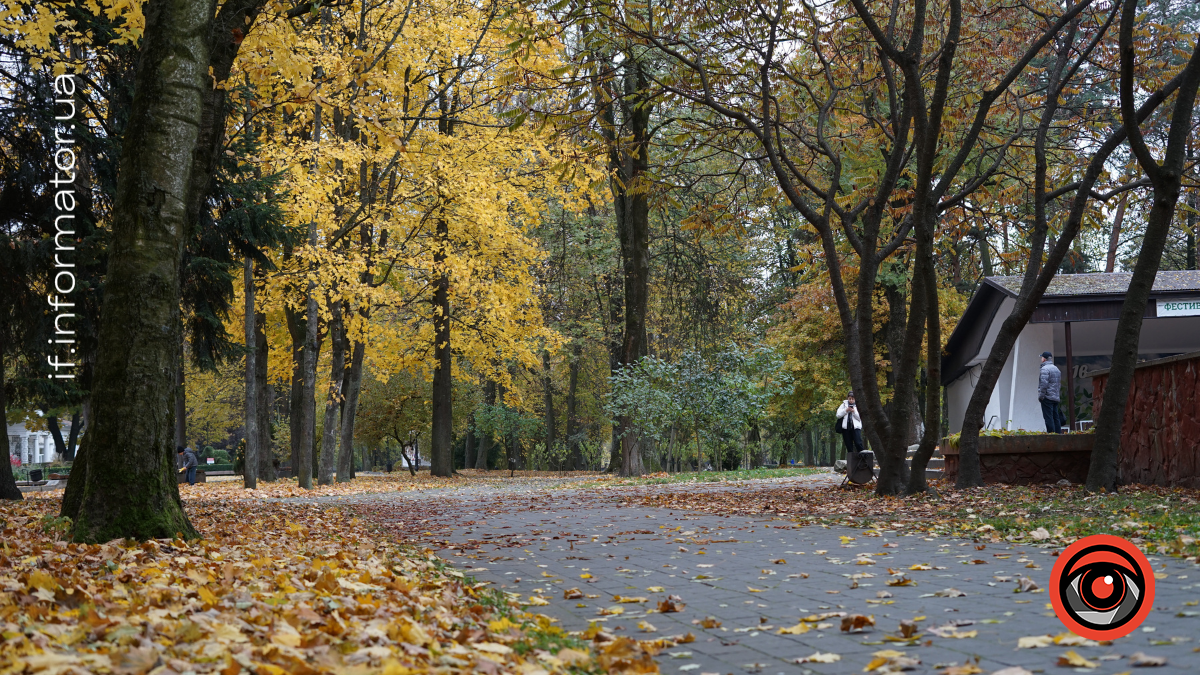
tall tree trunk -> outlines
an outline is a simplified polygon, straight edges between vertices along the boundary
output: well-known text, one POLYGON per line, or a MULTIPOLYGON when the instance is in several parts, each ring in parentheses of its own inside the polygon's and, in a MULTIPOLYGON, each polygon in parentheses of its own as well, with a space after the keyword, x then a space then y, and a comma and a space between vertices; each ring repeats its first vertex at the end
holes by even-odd
POLYGON ((324 415, 323 430, 318 478, 318 485, 327 485, 332 483, 337 462, 338 419, 342 401, 342 387, 345 376, 345 333, 342 313, 341 302, 334 300, 329 303, 331 317, 328 324, 331 352, 331 366, 330 379, 324 415))
POLYGON ((578 379, 582 346, 577 339, 572 348, 572 354, 569 369, 569 377, 566 418, 566 441, 569 447, 570 468, 577 471, 584 469, 583 462, 582 449, 577 437, 578 433, 578 421, 576 416, 578 379))
POLYGON ((253 261, 248 255, 244 262, 244 315, 246 356, 245 362, 245 449, 243 466, 244 488, 255 489, 257 485, 258 465, 258 444, 259 440, 258 421, 259 412, 257 399, 258 391, 256 380, 257 369, 255 365, 257 348, 255 297, 253 261))
POLYGON ((272 419, 274 410, 275 390, 268 378, 269 354, 269 345, 265 331, 266 315, 260 311, 256 317, 255 342, 256 346, 255 367, 255 379, 258 389, 256 397, 258 409, 258 443, 257 448, 258 460, 258 481, 274 482, 277 478, 275 467, 272 434, 272 419))
POLYGON ((554 411, 553 386, 550 355, 548 350, 543 350, 542 355, 544 402, 544 412, 545 444, 547 457, 553 457, 554 448, 556 444, 556 417, 554 411))
POLYGON ((432 476, 449 477, 453 471, 452 440, 452 380, 449 286, 450 281, 446 263, 449 245, 448 224, 445 219, 439 219, 437 225, 439 247, 434 255, 434 268, 436 277, 433 300, 434 324, 434 359, 437 367, 433 374, 432 393, 432 418, 430 468, 432 476))
MULTIPOLYGON (((303 352, 303 360, 300 431, 298 452, 299 460, 296 468, 299 487, 311 490, 315 463, 316 445, 315 441, 316 389, 317 368, 319 352, 318 320, 319 322, 315 282, 310 281, 306 293, 305 338, 303 352)), ((315 246, 316 231, 314 222, 310 227, 310 244, 315 246)))
POLYGON ((181 326, 178 350, 178 365, 176 369, 174 409, 175 421, 175 447, 187 447, 186 383, 185 378, 186 369, 184 337, 181 326))
MULTIPOLYGON (((0 434, 0 499, 7 500, 23 500, 23 495, 16 485, 10 458, 12 451, 7 433, 0 434)), ((3 327, 0 327, 0 412, 6 411, 7 402, 6 395, 4 354, 6 346, 3 340, 3 327)))
POLYGON ((1112 363, 1095 429, 1095 437, 1087 480, 1087 489, 1115 491, 1121 434, 1138 354, 1139 337, 1146 308, 1180 196, 1187 142, 1191 132, 1193 112, 1200 80, 1200 41, 1196 44, 1184 72, 1172 115, 1167 144, 1161 165, 1147 147, 1143 139, 1136 113, 1134 94, 1134 26, 1137 9, 1136 3, 1131 2, 1123 6, 1120 33, 1121 76, 1120 91, 1122 119, 1129 130, 1129 147, 1153 186, 1153 200, 1139 254, 1123 304, 1114 341, 1112 363))
MULTIPOLYGON (((621 359, 623 365, 634 365, 647 353, 646 324, 649 290, 649 210, 647 174, 649 167, 651 101, 645 96, 649 83, 642 62, 630 58, 625 67, 625 97, 622 101, 624 121, 631 136, 632 147, 620 153, 617 176, 612 182, 616 207, 624 280, 625 323, 621 359)), ((623 415, 619 422, 622 430, 620 476, 640 476, 644 474, 640 440, 631 427, 629 418, 623 415)))
POLYGON ((103 542, 122 537, 139 539, 199 536, 184 513, 178 490, 175 467, 173 410, 179 335, 179 272, 187 227, 188 190, 200 131, 204 91, 211 90, 209 55, 212 7, 208 0, 151 0, 145 7, 145 26, 135 79, 135 95, 123 141, 122 157, 114 200, 108 269, 99 327, 97 364, 92 389, 95 419, 83 442, 89 459, 77 513, 63 513, 74 520, 73 539, 78 542, 103 542))
POLYGON ((1114 272, 1116 257, 1119 246, 1122 225, 1129 193, 1127 192, 1121 196, 1116 209, 1113 226, 1110 235, 1105 272, 1110 273, 1114 272))
POLYGON ((468 426, 465 440, 464 455, 464 468, 474 468, 476 464, 475 450, 476 440, 473 424, 468 426))
POLYGON ((78 410, 72 413, 71 426, 67 443, 66 457, 66 461, 74 461, 75 457, 75 451, 77 447, 80 431, 82 426, 81 421, 81 414, 78 410))
POLYGON ((354 429, 362 378, 363 364, 365 353, 365 343, 355 340, 353 346, 353 351, 351 355, 351 363, 346 375, 346 381, 343 386, 344 398, 341 419, 341 446, 338 463, 337 476, 338 482, 346 482, 354 478, 353 451, 354 429))
POLYGON ((290 466, 293 477, 299 477, 299 472, 304 414, 303 396, 304 390, 304 346, 306 331, 305 320, 300 312, 285 305, 284 313, 291 340, 292 373, 290 385, 289 408, 290 466))
POLYGON ((61 429, 57 415, 49 415, 46 417, 48 430, 50 432, 55 448, 55 453, 59 456, 65 458, 66 452, 66 445, 63 439, 61 429))
POLYGON ((940 363, 942 349, 941 340, 939 301, 936 282, 936 271, 930 258, 919 265, 917 273, 926 275, 927 282, 923 285, 928 297, 926 340, 926 376, 924 432, 920 438, 918 447, 912 459, 906 492, 911 495, 927 491, 926 468, 940 436, 942 406, 941 401, 940 363))
MULTIPOLYGON (((475 467, 476 469, 485 471, 489 469, 488 461, 494 446, 494 433, 483 433, 480 437, 480 444, 475 467)), ((495 406, 496 402, 496 390, 497 386, 495 381, 488 379, 484 385, 484 401, 487 406, 495 406)))
MULTIPOLYGON (((1197 238, 1198 212, 1200 208, 1200 188, 1196 187, 1193 182, 1193 186, 1189 191, 1187 200, 1189 208, 1186 218, 1187 223, 1185 261, 1185 268, 1191 270, 1199 270, 1197 258, 1197 238)), ((1187 165, 1191 166, 1195 157, 1193 144, 1189 140, 1187 165)))

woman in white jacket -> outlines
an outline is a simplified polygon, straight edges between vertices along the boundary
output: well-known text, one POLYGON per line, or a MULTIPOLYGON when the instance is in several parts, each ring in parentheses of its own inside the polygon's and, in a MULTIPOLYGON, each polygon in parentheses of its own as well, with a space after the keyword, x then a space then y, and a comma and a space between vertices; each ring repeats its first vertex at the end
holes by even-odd
POLYGON ((862 425, 860 414, 856 407, 854 393, 851 391, 839 407, 837 411, 837 418, 836 429, 842 436, 847 453, 852 452, 860 452, 864 450, 864 446, 861 433, 862 425))

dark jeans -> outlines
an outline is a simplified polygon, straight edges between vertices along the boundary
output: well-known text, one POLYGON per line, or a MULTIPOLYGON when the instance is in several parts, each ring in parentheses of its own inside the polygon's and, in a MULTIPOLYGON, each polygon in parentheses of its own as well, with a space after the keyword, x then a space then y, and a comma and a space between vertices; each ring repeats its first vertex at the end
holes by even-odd
POLYGON ((864 450, 864 446, 863 442, 861 429, 853 428, 839 431, 843 438, 843 442, 847 453, 852 452, 860 452, 864 450))
POLYGON ((196 466, 186 468, 186 478, 190 486, 195 484, 197 468, 196 466))
POLYGON ((1060 402, 1047 399, 1041 399, 1042 412, 1048 433, 1062 433, 1061 428, 1065 420, 1060 409, 1060 402))

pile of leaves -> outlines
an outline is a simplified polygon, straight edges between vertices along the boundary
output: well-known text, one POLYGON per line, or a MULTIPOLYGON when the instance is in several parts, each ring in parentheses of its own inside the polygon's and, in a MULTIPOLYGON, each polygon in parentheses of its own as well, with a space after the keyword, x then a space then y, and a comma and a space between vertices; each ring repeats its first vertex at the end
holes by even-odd
POLYGON ((1127 486, 1118 494, 1090 493, 1080 486, 1041 485, 1025 486, 994 485, 963 491, 939 484, 935 491, 908 497, 877 497, 868 487, 847 489, 815 484, 804 488, 762 488, 751 491, 635 492, 624 497, 627 503, 690 510, 716 514, 775 515, 807 524, 839 524, 878 530, 919 531, 934 535, 953 535, 973 538, 1061 546, 1091 534, 1106 533, 1120 535, 1154 553, 1184 557, 1194 563, 1200 552, 1200 490, 1146 486, 1127 486))
MULTIPOLYGON (((295 479, 282 479, 272 482, 259 482, 255 490, 245 490, 241 478, 179 486, 183 500, 200 500, 217 499, 226 500, 294 498, 344 496, 472 486, 483 484, 513 484, 508 472, 482 472, 473 470, 468 474, 445 478, 432 476, 427 472, 419 472, 414 476, 405 471, 379 475, 356 476, 352 481, 322 485, 313 484, 311 489, 301 488, 295 479)), ((595 478, 594 474, 579 472, 518 472, 518 477, 529 478, 540 477, 533 475, 523 476, 519 474, 543 474, 547 477, 564 477, 564 485, 595 478)), ((57 498, 61 498, 61 493, 51 493, 57 498)))
POLYGON ((0 673, 223 673, 253 672, 262 675, 348 673, 402 675, 417 671, 519 673, 526 675, 573 672, 657 672, 647 645, 621 637, 588 644, 563 632, 548 619, 523 612, 513 596, 491 590, 445 565, 432 555, 384 542, 370 525, 338 509, 305 504, 192 500, 187 504, 189 516, 205 537, 200 540, 113 541, 99 546, 67 543, 71 523, 56 516, 57 500, 39 499, 0 505, 0 673))

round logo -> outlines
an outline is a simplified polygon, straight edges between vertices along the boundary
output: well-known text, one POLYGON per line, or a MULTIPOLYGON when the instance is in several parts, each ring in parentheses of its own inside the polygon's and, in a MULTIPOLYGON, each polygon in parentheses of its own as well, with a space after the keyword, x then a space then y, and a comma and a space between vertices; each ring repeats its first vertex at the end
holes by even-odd
POLYGON ((1149 561, 1135 545, 1122 538, 1109 535, 1093 535, 1073 543, 1058 556, 1052 571, 1049 590, 1056 615, 1070 631, 1080 636, 1097 641, 1113 640, 1127 635, 1143 622, 1153 606, 1155 580, 1149 561))

